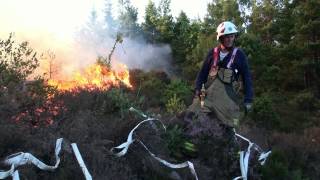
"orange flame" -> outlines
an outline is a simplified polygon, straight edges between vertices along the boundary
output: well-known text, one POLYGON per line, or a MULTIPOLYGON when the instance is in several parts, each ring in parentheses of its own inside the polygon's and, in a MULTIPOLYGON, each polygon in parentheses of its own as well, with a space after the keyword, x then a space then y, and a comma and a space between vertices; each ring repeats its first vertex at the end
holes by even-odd
POLYGON ((67 91, 77 89, 82 89, 93 90, 97 89, 102 90, 106 90, 112 87, 119 87, 121 83, 125 85, 130 88, 132 87, 129 80, 129 72, 127 66, 123 64, 119 64, 116 71, 111 69, 104 65, 98 64, 94 64, 85 69, 83 72, 76 72, 71 78, 71 80, 56 80, 50 79, 47 84, 57 87, 58 90, 63 91, 67 91))

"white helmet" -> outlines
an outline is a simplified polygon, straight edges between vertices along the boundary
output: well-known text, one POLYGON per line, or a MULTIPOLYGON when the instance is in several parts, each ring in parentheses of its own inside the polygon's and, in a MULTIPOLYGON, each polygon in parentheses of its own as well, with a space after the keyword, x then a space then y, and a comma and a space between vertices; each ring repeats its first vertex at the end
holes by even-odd
POLYGON ((220 37, 224 35, 238 33, 237 28, 233 23, 229 21, 224 21, 226 22, 223 22, 220 24, 219 25, 217 28, 217 39, 218 41, 220 37))

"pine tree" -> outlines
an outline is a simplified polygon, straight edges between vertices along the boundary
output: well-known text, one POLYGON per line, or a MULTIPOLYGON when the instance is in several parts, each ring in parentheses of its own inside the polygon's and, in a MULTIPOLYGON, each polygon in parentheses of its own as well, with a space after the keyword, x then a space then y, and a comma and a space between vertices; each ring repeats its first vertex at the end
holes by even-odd
POLYGON ((293 38, 293 42, 297 44, 302 51, 303 59, 302 57, 303 62, 305 87, 308 88, 314 88, 317 92, 318 96, 320 96, 320 80, 319 82, 320 74, 320 33, 319 29, 320 23, 320 2, 317 0, 311 0, 309 1, 295 1, 292 3, 297 3, 297 7, 296 7, 294 12, 295 22, 295 34, 296 34, 293 38))
POLYGON ((157 9, 155 4, 153 1, 149 0, 145 10, 145 18, 143 23, 142 24, 142 28, 146 38, 148 42, 152 42, 154 43, 157 38, 158 40, 157 36, 159 36, 159 34, 157 30, 157 26, 159 19, 160 13, 157 9))
POLYGON ((145 21, 142 25, 143 30, 146 38, 149 42, 156 43, 171 43, 171 41, 173 37, 173 29, 174 25, 173 18, 170 11, 170 0, 162 0, 159 5, 158 7, 150 0, 146 8, 145 13, 145 21))
POLYGON ((121 7, 121 9, 119 17, 120 30, 123 35, 126 36, 133 38, 138 36, 140 32, 140 28, 138 22, 138 13, 137 8, 134 7, 129 0, 124 1, 120 0, 119 2, 121 7))
POLYGON ((115 34, 116 33, 118 24, 117 23, 113 16, 112 11, 112 5, 111 0, 105 0, 105 7, 103 12, 104 14, 104 19, 106 26, 106 30, 109 34, 111 33, 115 34))
POLYGON ((158 22, 157 29, 161 35, 159 39, 160 42, 167 43, 171 43, 173 36, 173 29, 174 27, 173 18, 171 14, 170 7, 171 0, 161 0, 160 3, 158 10, 159 9, 161 15, 158 22))
POLYGON ((209 2, 207 9, 208 13, 204 20, 205 26, 206 30, 207 28, 207 33, 211 34, 211 33, 215 32, 216 28, 221 22, 226 21, 230 21, 232 22, 239 27, 241 27, 244 22, 244 21, 241 16, 241 12, 240 11, 239 6, 236 0, 213 0, 210 4, 209 2))

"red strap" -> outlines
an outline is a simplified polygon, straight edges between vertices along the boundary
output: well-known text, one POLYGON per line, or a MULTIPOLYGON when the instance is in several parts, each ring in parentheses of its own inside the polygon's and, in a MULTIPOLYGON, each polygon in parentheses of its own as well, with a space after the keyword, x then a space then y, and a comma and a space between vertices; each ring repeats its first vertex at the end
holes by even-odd
POLYGON ((213 63, 211 67, 212 68, 216 68, 217 66, 219 54, 219 48, 217 47, 216 46, 213 50, 213 63))

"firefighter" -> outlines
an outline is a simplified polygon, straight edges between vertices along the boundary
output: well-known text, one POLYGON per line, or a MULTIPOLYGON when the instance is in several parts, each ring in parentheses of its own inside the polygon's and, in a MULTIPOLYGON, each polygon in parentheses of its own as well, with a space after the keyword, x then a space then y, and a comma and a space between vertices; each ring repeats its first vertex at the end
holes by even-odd
POLYGON ((218 46, 209 50, 207 57, 203 63, 202 67, 199 72, 196 80, 195 97, 192 105, 188 108, 190 111, 197 112, 208 113, 213 112, 222 123, 228 126, 233 127, 238 124, 240 116, 240 103, 239 96, 234 88, 239 84, 243 87, 245 95, 243 103, 246 113, 250 110, 252 106, 253 95, 252 80, 246 55, 241 49, 235 46, 235 42, 238 32, 237 28, 231 21, 224 21, 217 28, 217 40, 220 42, 218 46))

